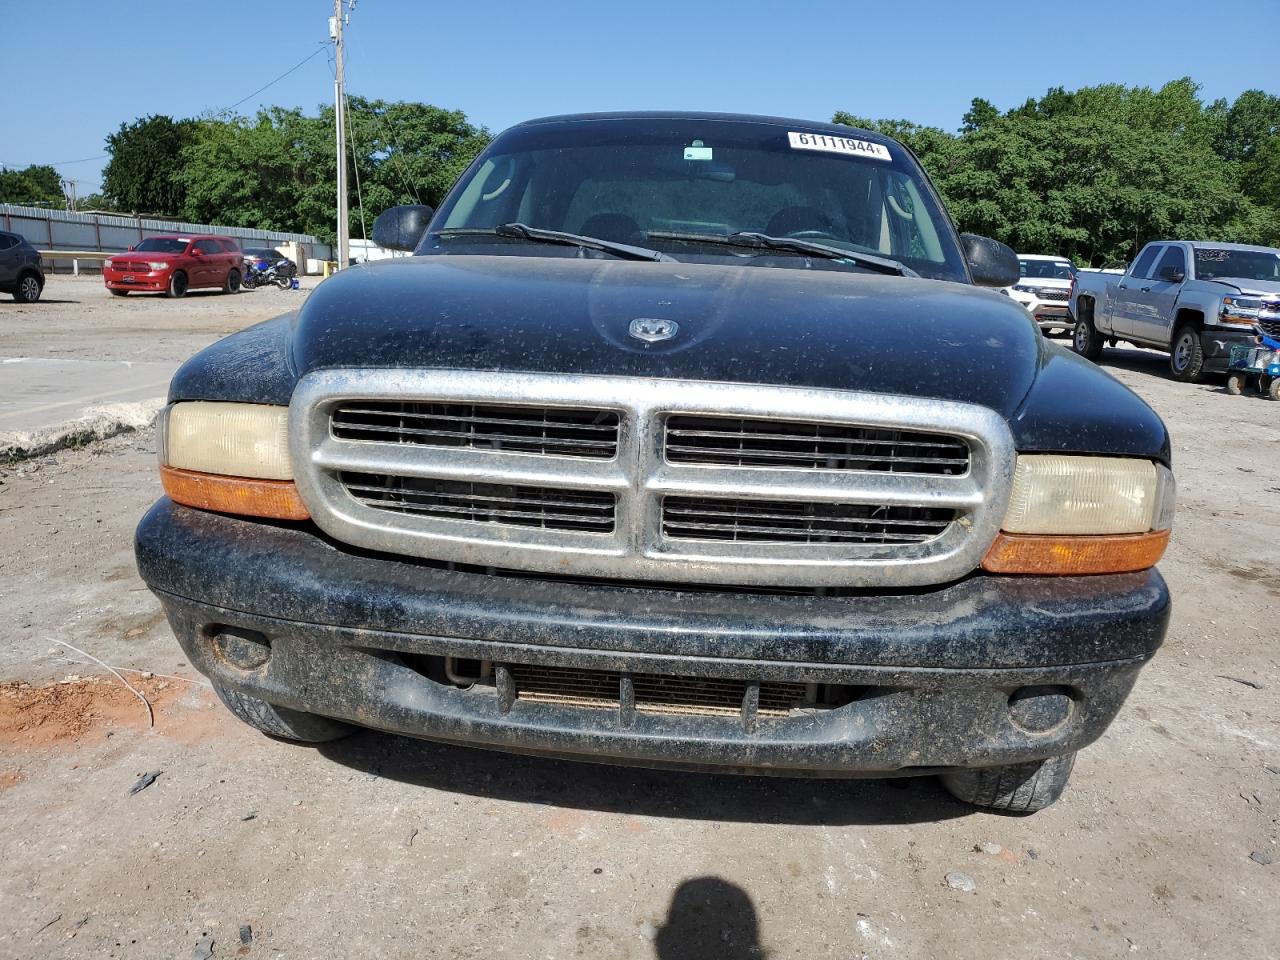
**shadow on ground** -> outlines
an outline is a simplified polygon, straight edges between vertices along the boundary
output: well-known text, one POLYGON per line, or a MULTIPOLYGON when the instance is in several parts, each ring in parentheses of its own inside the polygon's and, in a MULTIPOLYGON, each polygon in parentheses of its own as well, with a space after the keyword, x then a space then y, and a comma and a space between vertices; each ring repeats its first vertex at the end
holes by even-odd
POLYGON ((951 798, 932 776, 886 780, 795 778, 725 775, 655 770, 508 754, 487 750, 429 742, 366 730, 347 739, 321 745, 317 749, 328 759, 362 773, 456 794, 530 804, 692 820, 809 825, 900 824, 942 821, 971 813, 973 809, 951 798))

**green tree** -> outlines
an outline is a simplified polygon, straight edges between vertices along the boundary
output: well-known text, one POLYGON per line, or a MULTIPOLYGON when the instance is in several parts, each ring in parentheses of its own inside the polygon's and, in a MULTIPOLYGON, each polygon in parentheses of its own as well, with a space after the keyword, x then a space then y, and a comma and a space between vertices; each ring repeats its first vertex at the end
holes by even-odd
POLYGON ((961 228, 996 237, 1027 253, 1064 253, 1085 264, 1128 259, 1148 240, 1173 236, 1274 244, 1280 241, 1280 98, 1250 90, 1231 104, 1219 100, 1206 105, 1191 78, 1179 78, 1157 89, 1108 84, 1071 91, 1057 87, 1002 114, 988 101, 975 97, 958 134, 901 121, 867 121, 839 112, 834 119, 898 137, 920 157, 961 228))
POLYGON ((59 174, 54 167, 47 165, 31 165, 22 169, 0 169, 0 203, 35 205, 63 209, 66 204, 59 174))
MULTIPOLYGON (((183 148, 175 177, 184 195, 182 215, 191 220, 311 233, 331 243, 336 219, 336 174, 333 109, 325 106, 316 116, 278 107, 260 112, 255 119, 206 119, 197 123, 192 141, 183 148)), ((352 97, 348 114, 347 176, 353 235, 361 235, 361 206, 366 228, 371 232, 373 218, 386 207, 407 202, 438 204, 454 181, 489 140, 488 132, 469 123, 464 114, 420 103, 396 103, 352 97)))
POLYGON ((175 216, 181 212, 185 197, 179 170, 180 157, 184 148, 191 143, 196 133, 197 123, 191 120, 175 120, 169 116, 153 115, 122 126, 117 132, 108 136, 106 142, 110 159, 104 170, 103 193, 121 209, 164 216, 175 216))

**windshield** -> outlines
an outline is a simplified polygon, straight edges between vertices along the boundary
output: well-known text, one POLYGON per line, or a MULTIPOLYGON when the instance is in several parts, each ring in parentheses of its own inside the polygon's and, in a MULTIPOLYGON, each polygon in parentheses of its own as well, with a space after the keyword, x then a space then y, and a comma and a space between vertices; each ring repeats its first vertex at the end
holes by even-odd
POLYGON ((1070 280, 1073 276, 1073 271, 1071 265, 1064 261, 1019 259, 1019 269, 1021 278, 1070 280))
MULTIPOLYGON (((917 164, 899 146, 855 137, 840 138, 772 124, 743 121, 670 119, 614 119, 533 125, 512 129, 495 140, 448 196, 419 252, 442 249, 442 233, 451 244, 469 239, 449 231, 490 230, 509 223, 588 236, 658 250, 679 259, 780 257, 777 250, 730 248, 713 242, 743 232, 806 240, 901 261, 925 277, 965 281, 967 276, 953 230, 917 164)), ((784 265, 805 261, 792 252, 784 265)))
POLYGON ((175 238, 154 237, 145 239, 135 246, 134 250, 138 252, 150 252, 181 253, 186 249, 187 241, 175 238))
POLYGON ((1195 252, 1196 278, 1205 279, 1231 278, 1263 281, 1280 281, 1280 251, 1252 250, 1241 250, 1224 248, 1196 247, 1195 252))
POLYGON ((261 259, 284 259, 283 255, 278 251, 273 249, 257 248, 248 248, 243 251, 245 255, 261 259))

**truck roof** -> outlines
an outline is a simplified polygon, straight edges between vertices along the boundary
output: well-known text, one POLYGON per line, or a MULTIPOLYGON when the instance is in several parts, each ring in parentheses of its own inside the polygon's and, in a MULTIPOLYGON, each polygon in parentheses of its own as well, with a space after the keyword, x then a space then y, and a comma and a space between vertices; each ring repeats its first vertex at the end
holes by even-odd
POLYGON ((1222 249, 1262 252, 1280 253, 1278 249, 1274 247, 1246 244, 1201 240, 1154 240, 1150 243, 1180 243, 1187 244, 1195 248, 1210 247, 1222 249))
POLYGON ((842 137, 857 136, 871 139, 877 142, 896 142, 891 137, 861 128, 836 123, 772 116, 730 113, 685 111, 636 111, 632 112, 608 112, 555 115, 523 121, 514 127, 522 127, 536 125, 614 120, 700 120, 757 123, 777 126, 796 127, 823 132, 842 137))

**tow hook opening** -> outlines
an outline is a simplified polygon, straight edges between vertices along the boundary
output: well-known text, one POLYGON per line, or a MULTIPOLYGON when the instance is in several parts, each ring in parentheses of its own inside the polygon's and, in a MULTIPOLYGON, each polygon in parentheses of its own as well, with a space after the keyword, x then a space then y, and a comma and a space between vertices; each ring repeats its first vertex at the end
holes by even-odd
POLYGON ((1010 694, 1008 704, 1010 718, 1014 725, 1025 732, 1033 734, 1044 734, 1052 732, 1070 719, 1079 693, 1068 687, 1049 685, 1019 687, 1010 694))
POLYGON ((265 665, 271 657, 271 642, 267 636, 257 631, 241 627, 219 624, 210 624, 205 629, 205 635, 209 640, 215 654, 220 660, 237 669, 245 671, 255 670, 265 665))

